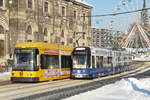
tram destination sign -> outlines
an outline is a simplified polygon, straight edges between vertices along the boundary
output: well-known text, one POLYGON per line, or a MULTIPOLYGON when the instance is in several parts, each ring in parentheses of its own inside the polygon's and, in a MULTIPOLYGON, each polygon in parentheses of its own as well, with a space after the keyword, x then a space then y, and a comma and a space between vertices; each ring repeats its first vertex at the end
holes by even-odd
POLYGON ((35 50, 31 49, 15 49, 15 52, 18 53, 24 53, 33 52, 35 50))
POLYGON ((84 51, 77 51, 73 52, 73 54, 86 54, 86 52, 84 51))

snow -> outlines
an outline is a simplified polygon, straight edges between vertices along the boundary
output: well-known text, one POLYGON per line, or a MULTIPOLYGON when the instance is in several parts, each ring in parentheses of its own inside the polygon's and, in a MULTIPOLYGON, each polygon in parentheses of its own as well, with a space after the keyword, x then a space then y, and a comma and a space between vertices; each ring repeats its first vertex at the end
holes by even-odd
POLYGON ((150 100, 150 78, 149 78, 138 80, 134 78, 127 78, 125 79, 120 80, 122 81, 117 81, 116 83, 104 86, 95 90, 84 93, 65 99, 63 100, 150 100))
POLYGON ((10 72, 0 72, 0 76, 10 75, 12 73, 10 72))
POLYGON ((93 6, 89 4, 84 0, 74 0, 76 1, 89 6, 93 7, 93 6))
MULTIPOLYGON (((86 92, 87 93, 82 93, 78 95, 73 96, 69 98, 63 99, 66 100, 150 100, 150 78, 141 79, 139 80, 135 78, 127 78, 123 79, 114 83, 114 84, 107 85, 99 88, 95 90, 86 92)), ((7 76, 10 75, 11 72, 7 72, 1 73, 0 71, 0 76, 3 77, 7 75, 7 76)))

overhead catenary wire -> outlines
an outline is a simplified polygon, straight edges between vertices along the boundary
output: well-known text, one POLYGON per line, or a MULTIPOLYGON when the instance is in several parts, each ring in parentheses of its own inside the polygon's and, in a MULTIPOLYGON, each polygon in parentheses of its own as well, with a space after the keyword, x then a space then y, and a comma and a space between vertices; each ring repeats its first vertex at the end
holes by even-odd
MULTIPOLYGON (((135 10, 124 12, 115 13, 107 14, 98 15, 84 16, 77 16, 80 17, 100 17, 111 16, 115 16, 119 15, 132 13, 139 12, 145 10, 149 10, 150 8, 144 8, 146 9, 141 9, 135 10)), ((72 16, 58 16, 61 17, 74 17, 72 16)))
MULTIPOLYGON (((100 17, 111 16, 115 16, 119 15, 132 13, 139 12, 145 10, 149 10, 150 8, 146 8, 144 9, 140 9, 131 11, 121 12, 117 13, 105 14, 99 15, 85 16, 77 16, 80 17, 100 17)), ((57 16, 60 17, 74 17, 72 16, 57 16)))
MULTIPOLYGON (((98 15, 86 16, 84 17, 96 17, 109 16, 114 16, 119 15, 132 13, 139 12, 145 10, 149 10, 150 8, 144 8, 146 9, 141 9, 130 11, 117 13, 107 14, 98 15)), ((83 17, 82 15, 81 17, 83 17)))

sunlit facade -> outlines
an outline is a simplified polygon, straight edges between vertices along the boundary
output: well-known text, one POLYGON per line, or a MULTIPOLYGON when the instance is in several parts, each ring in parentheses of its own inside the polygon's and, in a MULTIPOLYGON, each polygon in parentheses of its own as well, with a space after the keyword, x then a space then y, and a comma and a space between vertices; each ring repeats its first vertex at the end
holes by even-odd
POLYGON ((79 45, 90 45, 91 41, 90 42, 91 17, 87 17, 87 16, 91 16, 91 12, 92 6, 88 5, 84 0, 0 0, 0 53, 0 57, 2 57, 10 54, 13 52, 13 48, 17 43, 24 42, 40 42, 55 43, 59 43, 64 45, 68 45, 77 46, 76 42, 79 38, 79 45))

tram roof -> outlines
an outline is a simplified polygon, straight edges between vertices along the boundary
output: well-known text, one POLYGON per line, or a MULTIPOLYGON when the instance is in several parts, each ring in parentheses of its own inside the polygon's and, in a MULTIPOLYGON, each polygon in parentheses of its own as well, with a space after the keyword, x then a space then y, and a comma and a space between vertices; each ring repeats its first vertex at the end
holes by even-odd
MULTIPOLYGON (((56 50, 59 49, 58 46, 58 44, 54 44, 41 42, 22 42, 24 43, 20 43, 15 46, 15 48, 33 48, 46 49, 52 49, 56 50)), ((74 47, 70 46, 66 46, 62 45, 60 46, 61 48, 61 50, 67 50, 68 51, 73 50, 74 47)))

